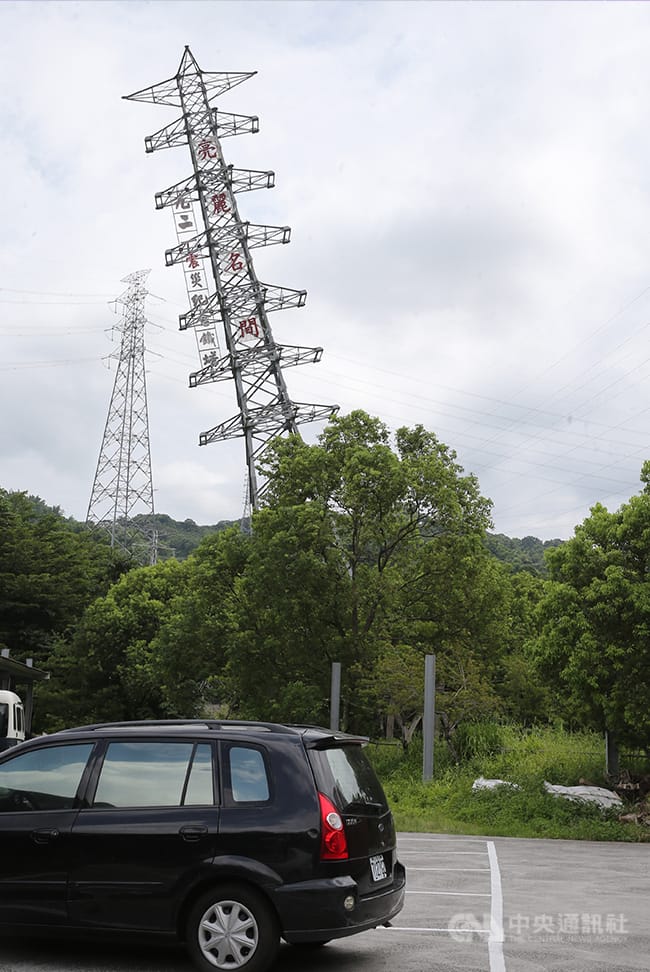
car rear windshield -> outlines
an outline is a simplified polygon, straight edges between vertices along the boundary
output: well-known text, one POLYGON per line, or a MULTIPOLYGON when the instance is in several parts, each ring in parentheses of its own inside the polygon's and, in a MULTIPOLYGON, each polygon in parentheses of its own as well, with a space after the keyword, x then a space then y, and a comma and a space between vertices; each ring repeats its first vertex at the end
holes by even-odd
POLYGON ((329 781, 330 794, 341 811, 378 813, 387 810, 386 799, 381 785, 373 769, 359 745, 351 745, 324 749, 318 753, 329 781))

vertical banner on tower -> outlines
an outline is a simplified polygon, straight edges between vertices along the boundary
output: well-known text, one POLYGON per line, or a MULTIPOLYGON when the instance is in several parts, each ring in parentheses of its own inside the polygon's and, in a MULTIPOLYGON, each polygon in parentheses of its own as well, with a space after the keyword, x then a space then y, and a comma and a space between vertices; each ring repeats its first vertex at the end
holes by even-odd
MULTIPOLYGON (((210 296, 204 258, 199 251, 190 250, 183 264, 184 274, 190 309, 197 309, 207 305, 210 296)), ((173 212, 178 244, 186 243, 199 233, 193 204, 188 194, 179 194, 174 203, 173 212)), ((217 360, 220 354, 218 335, 211 316, 198 322, 194 329, 201 367, 206 367, 217 360)))

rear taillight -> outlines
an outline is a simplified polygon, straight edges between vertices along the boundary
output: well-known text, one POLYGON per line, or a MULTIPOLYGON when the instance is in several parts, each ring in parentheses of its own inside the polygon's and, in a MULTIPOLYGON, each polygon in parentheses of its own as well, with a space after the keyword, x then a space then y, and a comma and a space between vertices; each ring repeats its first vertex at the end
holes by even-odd
POLYGON ((347 841, 341 816, 331 801, 323 794, 319 792, 319 798, 321 817, 321 860, 343 860, 348 858, 347 841))

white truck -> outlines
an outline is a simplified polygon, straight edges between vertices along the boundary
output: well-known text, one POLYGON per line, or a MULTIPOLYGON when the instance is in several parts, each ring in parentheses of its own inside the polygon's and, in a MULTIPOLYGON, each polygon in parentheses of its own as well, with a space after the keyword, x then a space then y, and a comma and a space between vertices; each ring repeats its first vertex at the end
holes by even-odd
POLYGON ((7 749, 25 740, 25 716, 22 701, 16 693, 6 690, 0 690, 0 751, 7 749))

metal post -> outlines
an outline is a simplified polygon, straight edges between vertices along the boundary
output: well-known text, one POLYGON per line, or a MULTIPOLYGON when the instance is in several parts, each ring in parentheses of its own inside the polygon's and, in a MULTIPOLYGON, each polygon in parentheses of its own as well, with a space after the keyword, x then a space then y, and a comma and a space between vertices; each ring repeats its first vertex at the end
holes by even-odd
POLYGON ((615 734, 606 729, 604 734, 605 740, 605 753, 606 775, 611 780, 617 779, 619 775, 619 752, 617 740, 615 734))
MULTIPOLYGON (((25 736, 28 740, 31 736, 33 716, 33 681, 29 681, 27 684, 24 710, 25 730, 25 736)), ((26 664, 29 668, 33 667, 33 658, 26 658, 26 664)))
POLYGON ((433 776, 434 756, 435 710, 435 655, 425 655, 425 664, 424 704, 423 727, 423 770, 422 777, 423 781, 431 780, 433 776))
POLYGON ((338 731, 339 727, 340 699, 341 677, 341 663, 337 662, 333 662, 331 672, 331 687, 330 710, 330 729, 333 731, 338 731))

